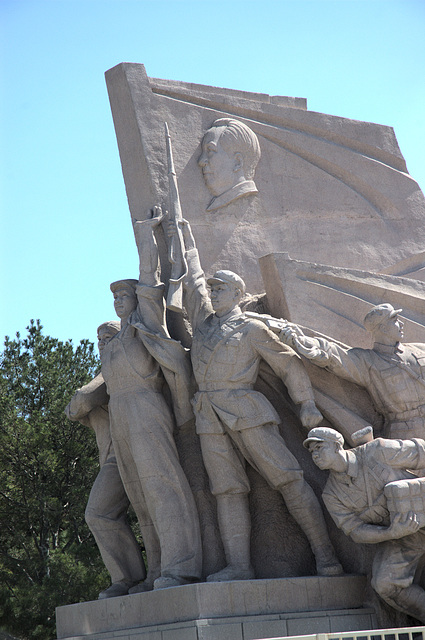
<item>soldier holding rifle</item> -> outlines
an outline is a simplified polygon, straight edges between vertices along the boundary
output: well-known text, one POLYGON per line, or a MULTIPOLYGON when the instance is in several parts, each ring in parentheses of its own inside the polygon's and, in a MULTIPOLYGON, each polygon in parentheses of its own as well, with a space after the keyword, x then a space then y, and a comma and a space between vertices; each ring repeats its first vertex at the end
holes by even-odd
POLYGON ((316 558, 318 575, 336 575, 343 572, 329 539, 322 511, 314 492, 304 479, 299 463, 289 451, 278 431, 279 416, 266 398, 260 393, 253 390, 261 359, 265 360, 284 382, 294 402, 300 406, 301 423, 307 428, 317 425, 323 418, 315 406, 310 382, 299 357, 260 322, 249 318, 242 313, 239 304, 245 290, 244 281, 236 274, 229 271, 219 271, 207 281, 211 288, 211 299, 207 292, 207 283, 200 265, 194 239, 188 222, 169 222, 169 234, 172 239, 182 229, 188 273, 183 280, 185 304, 193 330, 192 363, 199 390, 193 402, 204 462, 209 476, 211 490, 217 500, 219 527, 225 551, 227 567, 208 577, 208 581, 240 580, 254 577, 250 559, 250 532, 251 526, 248 503, 249 483, 245 470, 245 459, 283 496, 288 510, 301 527, 308 539, 316 558))

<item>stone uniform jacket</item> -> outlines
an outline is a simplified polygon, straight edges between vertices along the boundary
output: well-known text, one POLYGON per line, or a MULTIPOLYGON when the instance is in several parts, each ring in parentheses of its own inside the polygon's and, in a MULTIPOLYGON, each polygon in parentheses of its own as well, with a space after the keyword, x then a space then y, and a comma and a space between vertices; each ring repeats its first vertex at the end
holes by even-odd
POLYGON ((376 408, 386 418, 387 424, 396 421, 406 421, 418 416, 425 417, 425 344, 400 344, 395 348, 375 344, 373 349, 363 349, 359 348, 345 349, 334 343, 319 339, 321 350, 322 359, 314 362, 318 365, 325 367, 337 375, 365 387, 368 391, 376 408))
POLYGON ((108 406, 109 398, 103 377, 101 372, 86 385, 75 392, 66 410, 67 417, 73 421, 79 421, 80 423, 90 427, 94 430, 99 453, 99 462, 101 467, 106 461, 106 460, 114 455, 112 441, 110 433, 110 428, 108 406))
POLYGON ((386 498, 383 491, 386 484, 395 480, 415 477, 406 469, 421 469, 425 467, 425 441, 421 439, 403 440, 393 440, 378 438, 371 442, 347 451, 348 459, 348 470, 343 473, 331 472, 322 495, 325 504, 336 525, 347 535, 364 523, 388 526, 390 521, 386 498))
POLYGON ((285 384, 293 401, 297 403, 314 399, 310 382, 299 357, 292 349, 281 343, 277 337, 260 322, 246 317, 238 308, 226 316, 219 319, 213 312, 207 291, 205 279, 196 250, 190 250, 187 254, 189 275, 185 283, 185 305, 193 328, 192 365, 199 390, 193 401, 198 433, 223 433, 226 428, 237 431, 258 426, 267 423, 280 423, 279 416, 265 396, 253 389, 262 359, 268 363, 285 384))
POLYGON ((110 392, 110 388, 141 388, 150 389, 161 393, 165 379, 170 391, 176 423, 180 426, 194 418, 189 399, 193 388, 189 354, 180 343, 169 336, 166 326, 163 294, 164 285, 148 286, 141 283, 135 287, 139 305, 131 315, 127 323, 105 348, 102 357, 102 369, 110 392), (112 352, 118 351, 117 341, 120 341, 121 358, 112 352))

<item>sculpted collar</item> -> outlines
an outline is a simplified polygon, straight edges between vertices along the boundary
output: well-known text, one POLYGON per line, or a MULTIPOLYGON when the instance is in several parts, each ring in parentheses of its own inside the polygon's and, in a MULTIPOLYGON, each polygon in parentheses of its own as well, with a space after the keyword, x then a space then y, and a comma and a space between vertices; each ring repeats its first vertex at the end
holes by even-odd
POLYGON ((384 355, 390 355, 388 356, 394 355, 397 353, 403 353, 403 348, 400 342, 397 342, 396 345, 387 345, 377 342, 375 342, 373 346, 373 350, 384 355))
POLYGON ((350 450, 346 450, 348 466, 345 472, 334 472, 334 476, 336 477, 338 481, 348 485, 351 484, 352 480, 358 476, 359 468, 358 461, 356 456, 354 452, 350 450))
POLYGON ((249 194, 254 194, 258 193, 254 180, 246 180, 240 183, 239 183, 220 195, 213 198, 210 202, 206 210, 208 212, 212 212, 229 204, 236 199, 249 194))
POLYGON ((217 323, 220 327, 227 322, 238 318, 242 315, 242 310, 238 307, 236 307, 229 312, 225 315, 220 317, 214 314, 215 323, 217 323))

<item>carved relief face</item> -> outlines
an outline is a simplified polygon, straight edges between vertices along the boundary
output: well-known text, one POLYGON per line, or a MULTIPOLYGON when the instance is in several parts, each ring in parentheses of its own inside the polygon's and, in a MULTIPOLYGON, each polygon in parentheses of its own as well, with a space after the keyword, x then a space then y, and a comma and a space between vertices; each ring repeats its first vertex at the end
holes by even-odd
POLYGON ((237 164, 235 154, 228 154, 220 144, 220 137, 224 127, 214 127, 207 131, 202 141, 202 152, 198 164, 201 168, 206 185, 212 195, 216 196, 220 195, 228 190, 236 184, 239 178, 237 171, 237 164))
POLYGON ((98 349, 101 356, 102 353, 104 348, 116 333, 111 329, 107 327, 101 327, 98 331, 98 349))
POLYGON ((117 314, 119 318, 123 319, 128 317, 132 311, 136 310, 137 304, 137 298, 135 294, 131 292, 128 288, 123 288, 115 291, 113 295, 114 295, 114 307, 117 314))
POLYGON ((211 304, 218 317, 225 315, 232 310, 239 301, 240 297, 239 289, 227 283, 219 283, 211 285, 210 293, 211 304))
POLYGON ((385 335, 389 342, 393 342, 394 344, 401 341, 403 338, 404 334, 403 330, 404 324, 398 316, 392 318, 388 318, 385 322, 381 324, 379 328, 379 332, 385 335))
POLYGON ((310 442, 309 447, 310 453, 311 451, 313 461, 318 468, 325 470, 334 468, 339 461, 340 457, 335 447, 335 443, 331 442, 324 441, 320 442, 310 442))

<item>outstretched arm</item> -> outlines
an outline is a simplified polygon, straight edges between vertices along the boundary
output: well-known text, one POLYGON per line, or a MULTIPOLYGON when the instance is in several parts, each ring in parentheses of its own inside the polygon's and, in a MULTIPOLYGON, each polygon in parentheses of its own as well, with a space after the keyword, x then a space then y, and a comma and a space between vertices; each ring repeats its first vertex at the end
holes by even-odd
POLYGON ((299 354, 313 361, 317 364, 324 366, 328 363, 328 357, 326 351, 322 349, 318 339, 305 336, 300 328, 296 325, 289 323, 281 329, 279 335, 280 340, 289 346, 290 346, 299 354))

